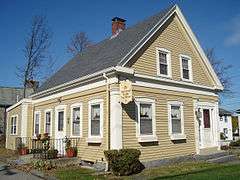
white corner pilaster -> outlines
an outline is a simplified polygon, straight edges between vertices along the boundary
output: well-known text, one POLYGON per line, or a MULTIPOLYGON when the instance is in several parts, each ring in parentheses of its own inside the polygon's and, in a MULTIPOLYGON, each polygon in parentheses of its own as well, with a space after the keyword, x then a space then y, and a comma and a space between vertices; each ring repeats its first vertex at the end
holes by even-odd
POLYGON ((27 129, 30 128, 26 126, 28 126, 28 108, 29 104, 27 103, 23 103, 22 105, 21 120, 21 126, 20 137, 27 137, 27 129))
POLYGON ((215 142, 217 146, 219 151, 221 149, 220 140, 220 132, 219 134, 220 130, 219 123, 220 122, 219 113, 219 104, 217 101, 215 104, 215 114, 216 118, 215 125, 215 131, 214 135, 215 133, 215 139, 214 137, 215 141, 215 142))
POLYGON ((119 89, 114 89, 110 91, 110 148, 113 149, 122 149, 122 107, 120 101, 120 94, 119 89))

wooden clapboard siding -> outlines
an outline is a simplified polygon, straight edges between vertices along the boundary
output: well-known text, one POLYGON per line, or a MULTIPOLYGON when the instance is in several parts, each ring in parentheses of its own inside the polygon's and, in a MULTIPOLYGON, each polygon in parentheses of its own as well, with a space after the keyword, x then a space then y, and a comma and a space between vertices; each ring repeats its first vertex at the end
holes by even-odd
POLYGON ((6 140, 6 145, 7 149, 14 149, 16 148, 15 141, 16 143, 15 138, 19 136, 21 132, 21 128, 22 114, 22 110, 20 105, 16 107, 9 112, 8 111, 7 118, 7 125, 6 130, 7 128, 6 136, 7 142, 6 140), (17 133, 16 135, 12 135, 10 134, 11 132, 11 117, 16 115, 18 116, 17 121, 17 133))
POLYGON ((82 125, 83 135, 78 145, 78 156, 84 160, 92 161, 95 162, 96 160, 100 160, 104 159, 104 155, 103 153, 106 148, 106 140, 107 136, 106 131, 106 110, 107 112, 106 105, 106 90, 105 86, 103 87, 97 88, 86 91, 80 93, 76 93, 71 95, 65 96, 61 98, 61 103, 59 103, 58 99, 49 100, 41 103, 34 104, 34 110, 36 111, 40 111, 41 113, 41 133, 45 132, 44 131, 44 125, 45 121, 44 116, 44 111, 47 109, 51 109, 53 110, 52 121, 52 137, 55 138, 55 107, 59 105, 66 105, 66 122, 67 120, 66 127, 66 134, 69 138, 70 134, 70 127, 71 109, 71 105, 77 103, 82 103, 83 111, 83 121, 82 125), (88 102, 94 99, 103 99, 104 101, 104 105, 103 103, 104 108, 103 127, 103 133, 104 133, 102 142, 100 145, 96 144, 91 144, 91 145, 86 142, 88 135, 88 102))
POLYGON ((156 48, 163 48, 171 51, 171 55, 172 79, 177 81, 181 81, 181 77, 180 60, 179 55, 182 54, 190 56, 192 60, 193 82, 196 84, 212 87, 214 86, 213 80, 208 71, 206 66, 193 45, 188 36, 177 16, 175 16, 169 20, 162 30, 157 33, 153 38, 153 40, 147 43, 145 49, 139 52, 138 57, 134 60, 134 64, 130 65, 134 69, 136 73, 156 77, 157 75, 156 52, 156 48))
POLYGON ((146 161, 178 156, 191 154, 196 152, 195 137, 194 117, 194 113, 193 100, 199 99, 199 101, 215 102, 217 101, 217 97, 197 95, 188 93, 183 93, 171 91, 155 89, 151 88, 146 88, 134 86, 134 97, 144 97, 151 98, 155 99, 156 103, 156 134, 158 138, 158 143, 148 143, 142 144, 138 143, 136 136, 135 108, 135 104, 131 103, 123 106, 123 148, 136 148, 141 150, 141 160, 146 161), (168 132, 168 109, 167 105, 168 101, 179 101, 184 103, 184 130, 187 137, 185 142, 174 143, 170 139, 168 132))

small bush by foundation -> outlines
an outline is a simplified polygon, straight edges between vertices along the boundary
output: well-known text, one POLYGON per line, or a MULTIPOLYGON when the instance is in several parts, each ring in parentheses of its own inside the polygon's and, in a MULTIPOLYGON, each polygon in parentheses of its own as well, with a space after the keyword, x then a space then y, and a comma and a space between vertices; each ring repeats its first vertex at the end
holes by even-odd
POLYGON ((113 174, 119 176, 135 174, 141 172, 144 168, 143 164, 139 161, 139 157, 141 154, 141 152, 139 150, 135 149, 123 149, 119 150, 109 150, 104 152, 106 158, 109 164, 109 167, 113 174))

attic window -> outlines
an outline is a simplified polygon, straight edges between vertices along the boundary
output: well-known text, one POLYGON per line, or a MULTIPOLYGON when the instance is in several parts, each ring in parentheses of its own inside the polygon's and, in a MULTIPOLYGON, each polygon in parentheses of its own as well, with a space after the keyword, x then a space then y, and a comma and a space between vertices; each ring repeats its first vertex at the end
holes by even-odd
POLYGON ((191 58, 188 56, 184 55, 180 55, 181 72, 181 76, 182 80, 188 81, 192 81, 192 67, 191 58))
POLYGON ((160 76, 167 77, 171 77, 171 66, 170 51, 167 50, 162 48, 157 48, 157 52, 156 50, 157 56, 157 75, 160 76))

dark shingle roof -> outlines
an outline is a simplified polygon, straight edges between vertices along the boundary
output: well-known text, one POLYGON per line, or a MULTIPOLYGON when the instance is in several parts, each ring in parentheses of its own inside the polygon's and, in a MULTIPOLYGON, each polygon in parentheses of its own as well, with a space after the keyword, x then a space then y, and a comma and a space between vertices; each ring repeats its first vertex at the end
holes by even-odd
POLYGON ((3 106, 7 106, 15 104, 17 101, 17 99, 21 99, 23 96, 23 89, 21 88, 16 88, 4 87, 0 87, 0 105, 3 106))
MULTIPOLYGON (((23 97, 23 88, 13 87, 0 87, 0 106, 10 106, 14 104, 18 101, 22 99, 23 97)), ((26 94, 27 92, 27 96, 28 96, 32 93, 32 89, 27 89, 26 94)))
POLYGON ((222 108, 219 108, 219 115, 222 116, 227 115, 231 115, 232 113, 231 112, 226 110, 222 108))
POLYGON ((128 28, 123 31, 116 37, 111 39, 111 38, 106 39, 95 45, 87 49, 82 53, 78 55, 72 59, 67 63, 51 77, 45 82, 41 85, 37 91, 38 92, 54 87, 73 80, 105 69, 118 65, 123 58, 134 48, 159 21, 162 21, 166 14, 171 10, 173 5, 157 14, 133 26, 128 28))

